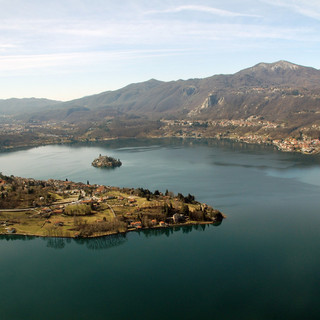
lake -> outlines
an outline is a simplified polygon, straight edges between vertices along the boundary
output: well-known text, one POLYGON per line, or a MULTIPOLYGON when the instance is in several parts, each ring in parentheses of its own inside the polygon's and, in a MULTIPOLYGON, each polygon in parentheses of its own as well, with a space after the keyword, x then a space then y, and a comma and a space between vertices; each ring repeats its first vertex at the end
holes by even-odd
POLYGON ((11 152, 0 153, 0 170, 3 174, 42 179, 54 178, 125 187, 141 187, 156 190, 195 195, 197 200, 209 204, 228 215, 220 226, 196 226, 128 233, 127 235, 84 240, 2 236, 0 240, 0 295, 0 318, 5 319, 226 319, 319 319, 320 315, 320 200, 320 157, 278 152, 271 147, 212 140, 201 141, 176 139, 162 140, 142 139, 113 141, 100 143, 46 146, 11 152), (100 153, 122 160, 122 167, 114 169, 92 168, 91 163, 100 153))

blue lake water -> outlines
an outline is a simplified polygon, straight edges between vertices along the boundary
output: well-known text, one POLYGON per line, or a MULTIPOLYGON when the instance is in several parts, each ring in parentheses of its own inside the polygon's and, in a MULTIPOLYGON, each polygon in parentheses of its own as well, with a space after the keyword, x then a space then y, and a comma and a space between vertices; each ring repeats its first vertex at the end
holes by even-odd
POLYGON ((44 179, 52 178, 120 186, 144 187, 152 190, 169 191, 194 194, 197 200, 212 205, 225 213, 227 217, 220 226, 202 226, 131 233, 124 236, 91 240, 76 240, 6 237, 0 238, 0 319, 233 319, 319 319, 320 277, 320 157, 278 152, 269 147, 245 145, 222 141, 146 140, 122 140, 96 144, 41 147, 0 154, 0 170, 3 174, 44 179), (93 168, 90 163, 101 153, 121 159, 123 166, 113 170, 93 168))

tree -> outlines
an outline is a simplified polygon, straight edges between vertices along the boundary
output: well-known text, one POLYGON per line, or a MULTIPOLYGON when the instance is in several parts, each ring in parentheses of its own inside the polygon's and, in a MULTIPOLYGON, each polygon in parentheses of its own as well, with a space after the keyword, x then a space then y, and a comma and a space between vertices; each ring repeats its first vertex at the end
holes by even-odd
POLYGON ((193 212, 190 212, 189 215, 191 220, 199 221, 203 221, 205 220, 205 216, 203 212, 201 211, 197 211, 193 212))
POLYGON ((169 213, 169 207, 167 203, 166 202, 163 206, 162 210, 163 214, 167 217, 169 213))
POLYGON ((185 202, 189 203, 193 203, 195 201, 195 197, 189 193, 187 197, 185 198, 185 202))
POLYGON ((181 213, 185 215, 189 215, 189 206, 185 204, 183 204, 183 206, 181 208, 181 213))
POLYGON ((185 200, 184 196, 180 193, 178 193, 178 196, 177 196, 179 200, 184 202, 185 200))
POLYGON ((65 209, 65 214, 67 215, 76 216, 80 216, 89 215, 92 213, 91 210, 90 206, 89 206, 85 204, 76 204, 74 205, 68 205, 65 209))

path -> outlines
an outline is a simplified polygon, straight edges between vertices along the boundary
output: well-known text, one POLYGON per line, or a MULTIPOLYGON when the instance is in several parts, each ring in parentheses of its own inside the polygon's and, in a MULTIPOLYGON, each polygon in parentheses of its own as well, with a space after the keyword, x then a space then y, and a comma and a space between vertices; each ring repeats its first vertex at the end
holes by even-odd
POLYGON ((111 211, 114 216, 115 219, 116 217, 116 215, 112 207, 106 202, 107 205, 111 211))

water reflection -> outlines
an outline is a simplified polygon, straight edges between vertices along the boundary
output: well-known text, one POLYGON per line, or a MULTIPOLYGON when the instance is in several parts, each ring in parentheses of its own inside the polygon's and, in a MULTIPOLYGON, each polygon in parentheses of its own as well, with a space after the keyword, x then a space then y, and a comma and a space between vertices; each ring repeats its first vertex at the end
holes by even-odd
POLYGON ((38 237, 32 236, 16 235, 0 235, 0 241, 3 240, 9 241, 20 240, 25 241, 29 240, 33 240, 37 238, 38 237))
POLYGON ((222 222, 216 222, 218 223, 210 224, 203 224, 189 225, 177 226, 170 228, 160 228, 144 230, 139 231, 139 233, 143 234, 146 238, 150 238, 150 237, 166 235, 168 237, 174 233, 174 232, 178 232, 182 231, 182 233, 189 233, 193 231, 193 230, 198 231, 204 231, 208 228, 212 226, 217 226, 221 225, 222 222))
POLYGON ((127 240, 126 234, 115 234, 117 235, 113 235, 102 237, 90 239, 74 239, 73 241, 78 244, 81 245, 85 245, 88 249, 93 250, 101 250, 119 246, 124 244, 127 240))
POLYGON ((75 239, 67 238, 43 238, 43 240, 47 242, 47 247, 55 249, 61 249, 65 248, 67 244, 73 242, 79 245, 85 246, 88 250, 102 250, 111 248, 119 246, 125 243, 127 240, 126 234, 117 234, 113 235, 95 238, 79 238, 75 239))
POLYGON ((47 247, 49 248, 58 249, 63 249, 65 247, 66 243, 66 239, 62 238, 44 238, 47 243, 47 247))
MULTIPOLYGON (((85 247, 90 250, 103 250, 108 249, 119 246, 125 244, 128 240, 127 234, 118 234, 114 235, 106 236, 94 238, 79 238, 75 239, 71 238, 57 238, 52 237, 40 238, 46 242, 46 247, 53 249, 64 249, 68 244, 75 243, 78 245, 86 246, 85 247)), ((164 228, 159 228, 144 230, 134 231, 141 235, 142 235, 148 238, 166 235, 165 236, 169 237, 176 232, 189 233, 193 231, 198 231, 202 232, 211 227, 219 226, 223 222, 218 222, 213 224, 203 224, 189 225, 179 226, 164 228)), ((12 241, 16 240, 25 241, 39 239, 39 237, 32 236, 14 235, 1 235, 0 240, 12 241)))

